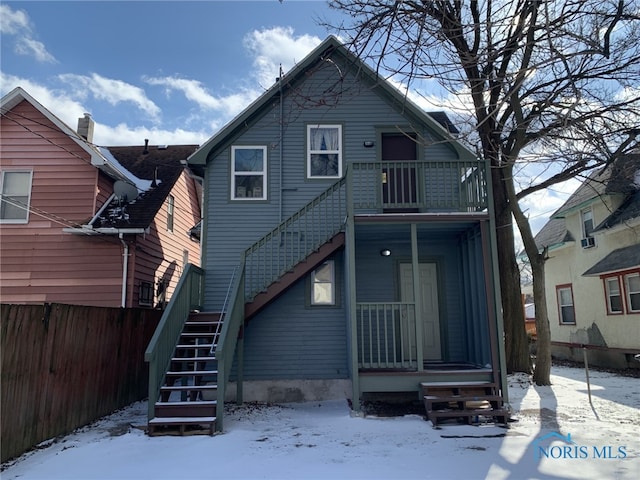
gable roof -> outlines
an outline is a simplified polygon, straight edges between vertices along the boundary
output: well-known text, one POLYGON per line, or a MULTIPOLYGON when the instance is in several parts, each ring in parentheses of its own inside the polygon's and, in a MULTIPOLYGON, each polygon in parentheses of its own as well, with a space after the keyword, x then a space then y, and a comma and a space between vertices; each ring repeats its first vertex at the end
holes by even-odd
POLYGON ((50 111, 42 105, 30 95, 22 87, 17 87, 0 99, 1 114, 5 115, 22 101, 26 101, 30 104, 65 134, 71 138, 79 147, 89 154, 90 158, 91 164, 103 171, 109 176, 115 180, 129 181, 127 173, 110 163, 99 151, 95 146, 87 141, 50 111))
POLYGON ((387 81, 381 77, 370 67, 347 49, 336 37, 331 35, 327 38, 289 72, 282 77, 270 88, 238 115, 202 145, 188 160, 190 164, 199 165, 206 165, 208 154, 215 148, 234 136, 249 124, 251 118, 266 107, 270 106, 274 98, 279 96, 281 89, 288 89, 293 82, 302 77, 315 65, 336 52, 347 58, 352 64, 355 69, 369 79, 405 111, 418 118, 445 139, 451 140, 454 147, 459 154, 476 158, 476 155, 451 136, 452 133, 457 133, 457 129, 453 125, 444 112, 427 113, 410 100, 387 81))
POLYGON ((627 196, 622 204, 602 222, 594 228, 595 232, 603 231, 625 223, 631 220, 640 219, 640 154, 635 153, 620 156, 610 165, 594 171, 557 211, 552 214, 549 220, 538 233, 535 237, 536 245, 540 248, 562 244, 574 240, 571 234, 566 228, 565 217, 573 212, 591 204, 593 200, 603 195, 622 195, 627 196))
POLYGON ((149 189, 140 193, 134 201, 126 203, 123 214, 109 216, 109 210, 119 207, 119 200, 113 199, 100 216, 96 217, 92 224, 94 228, 148 228, 178 179, 185 168, 182 162, 197 149, 198 145, 172 145, 168 146, 126 146, 106 147, 109 153, 125 168, 139 179, 148 181, 150 185, 149 189))

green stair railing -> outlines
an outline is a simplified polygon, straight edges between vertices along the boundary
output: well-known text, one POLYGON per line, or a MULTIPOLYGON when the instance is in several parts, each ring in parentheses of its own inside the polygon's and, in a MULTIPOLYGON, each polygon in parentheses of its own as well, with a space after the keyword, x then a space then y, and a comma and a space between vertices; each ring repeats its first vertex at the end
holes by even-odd
MULTIPOLYGON (((245 296, 244 297, 245 282, 244 259, 242 259, 241 264, 234 270, 229 291, 227 307, 221 332, 218 338, 215 355, 218 365, 217 398, 216 413, 216 431, 223 432, 224 404, 226 389, 233 363, 234 353, 236 349, 239 334, 244 322, 245 296)), ((242 379, 240 370, 237 389, 237 403, 242 403, 242 379)), ((238 362, 241 367, 241 362, 238 362)))
POLYGON ((342 230, 347 213, 346 196, 346 177, 343 177, 252 245, 244 252, 246 281, 245 285, 248 302, 274 281, 280 277, 342 230))
POLYGON ((151 420, 154 416, 156 398, 159 398, 160 388, 163 382, 185 322, 188 318, 191 311, 202 309, 204 294, 204 271, 200 268, 188 263, 176 287, 145 352, 145 361, 149 363, 149 380, 148 419, 151 420))

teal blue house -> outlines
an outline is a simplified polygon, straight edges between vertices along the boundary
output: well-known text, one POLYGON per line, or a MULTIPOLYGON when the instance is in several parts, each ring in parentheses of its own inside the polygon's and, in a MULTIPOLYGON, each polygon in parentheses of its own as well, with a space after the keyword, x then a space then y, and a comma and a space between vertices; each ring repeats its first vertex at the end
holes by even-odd
MULTIPOLYGON (((363 399, 384 393, 411 392, 423 399, 432 422, 448 399, 485 395, 490 409, 500 410, 506 391, 494 232, 488 165, 455 139, 456 129, 443 112, 425 113, 346 49, 335 37, 328 38, 230 123, 215 134, 188 159, 191 168, 204 177, 204 213, 200 228, 203 268, 187 268, 146 354, 150 367, 150 432, 178 423, 183 431, 191 424, 223 430, 224 400, 280 402, 346 398, 357 412, 363 399)), ((460 400, 459 416, 471 418, 472 407, 460 400)))

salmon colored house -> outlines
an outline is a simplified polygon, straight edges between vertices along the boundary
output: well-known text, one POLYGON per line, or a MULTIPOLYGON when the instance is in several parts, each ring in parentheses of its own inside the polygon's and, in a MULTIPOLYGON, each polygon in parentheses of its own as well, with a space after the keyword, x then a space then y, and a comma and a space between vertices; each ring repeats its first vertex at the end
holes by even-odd
POLYGON ((170 296, 187 262, 198 265, 200 261, 200 242, 189 234, 190 228, 201 220, 200 180, 192 174, 183 162, 198 146, 151 146, 146 143, 131 147, 98 147, 92 143, 94 123, 88 113, 78 121, 78 131, 74 131, 22 89, 18 87, 1 99, 0 128, 0 302, 18 304, 60 303, 112 307, 162 307, 170 296))

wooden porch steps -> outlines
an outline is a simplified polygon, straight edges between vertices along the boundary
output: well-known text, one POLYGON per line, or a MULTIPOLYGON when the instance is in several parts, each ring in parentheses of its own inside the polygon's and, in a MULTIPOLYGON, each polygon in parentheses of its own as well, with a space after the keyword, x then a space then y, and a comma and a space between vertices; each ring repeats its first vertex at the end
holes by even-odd
POLYGON ((451 422, 467 424, 480 424, 480 419, 492 421, 497 424, 508 424, 508 411, 503 405, 503 400, 495 383, 480 381, 452 381, 450 382, 421 382, 420 387, 428 419, 432 422, 433 428, 438 428, 442 423, 451 422))
POLYGON ((192 313, 184 324, 182 332, 174 351, 168 370, 165 375, 165 383, 160 388, 160 395, 154 405, 154 417, 148 421, 148 432, 150 436, 164 434, 208 433, 213 436, 215 429, 217 401, 215 400, 217 388, 217 364, 215 356, 215 348, 222 325, 219 313, 192 313))

